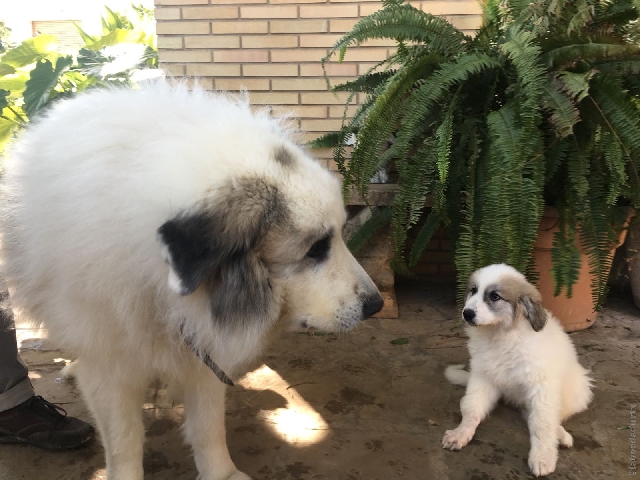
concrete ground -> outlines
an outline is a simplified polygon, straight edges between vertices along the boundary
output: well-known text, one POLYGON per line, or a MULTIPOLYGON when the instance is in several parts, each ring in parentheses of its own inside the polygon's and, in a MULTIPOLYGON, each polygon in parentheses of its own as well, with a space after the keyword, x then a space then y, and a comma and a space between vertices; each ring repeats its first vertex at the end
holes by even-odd
MULTIPOLYGON (((393 479, 512 480, 532 478, 527 467, 529 441, 525 423, 517 411, 501 404, 479 428, 472 443, 460 452, 444 451, 439 444, 445 429, 454 428, 460 419, 459 404, 464 388, 449 385, 442 374, 444 366, 468 360, 462 326, 456 315, 453 289, 443 285, 407 284, 397 287, 400 319, 368 321, 349 334, 312 336, 290 332, 276 341, 267 351, 260 366, 228 391, 227 432, 230 451, 237 467, 257 480, 388 480, 393 479), (407 344, 392 344, 400 338, 407 338, 407 344)), ((593 370, 596 381, 595 400, 588 411, 569 420, 565 425, 576 441, 573 449, 561 450, 557 471, 548 478, 577 480, 626 478, 629 474, 630 438, 630 410, 640 399, 640 314, 628 300, 612 298, 592 329, 572 334, 583 364, 593 370)), ((196 469, 189 448, 183 445, 179 427, 183 412, 181 405, 172 406, 161 386, 151 387, 144 413, 147 435, 144 463, 147 480, 176 480, 196 478, 196 469)), ((105 478, 102 448, 98 442, 83 450, 53 454, 26 446, 0 446, 0 480, 87 480, 105 478)), ((90 421, 90 416, 75 386, 57 382, 58 371, 70 357, 48 344, 39 331, 19 329, 23 358, 28 363, 37 393, 67 409, 68 413, 90 421)))

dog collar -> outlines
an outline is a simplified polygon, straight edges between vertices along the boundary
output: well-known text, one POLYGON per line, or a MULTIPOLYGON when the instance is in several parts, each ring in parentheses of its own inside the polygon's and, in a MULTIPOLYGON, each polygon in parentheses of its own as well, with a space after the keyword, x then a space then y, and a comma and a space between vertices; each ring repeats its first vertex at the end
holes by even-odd
POLYGON ((221 382, 229 386, 234 386, 233 381, 229 377, 211 358, 206 352, 201 352, 194 346, 193 342, 192 337, 188 337, 183 334, 184 322, 180 327, 180 334, 185 343, 196 356, 203 361, 203 362, 216 376, 221 382))

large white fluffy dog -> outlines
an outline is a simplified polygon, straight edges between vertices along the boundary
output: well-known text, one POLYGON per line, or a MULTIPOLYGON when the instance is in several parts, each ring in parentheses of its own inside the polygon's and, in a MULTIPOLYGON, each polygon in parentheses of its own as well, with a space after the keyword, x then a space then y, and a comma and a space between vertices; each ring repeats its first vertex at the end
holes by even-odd
POLYGON ((558 454, 558 444, 570 448, 573 443, 572 437, 560 424, 572 415, 586 409, 592 397, 591 381, 586 370, 579 364, 574 346, 556 318, 542 307, 540 294, 534 286, 527 282, 524 276, 510 266, 502 264, 488 266, 475 272, 470 279, 463 317, 468 325, 466 329, 469 338, 470 372, 462 371, 463 365, 450 366, 446 370, 446 376, 452 383, 468 386, 461 402, 462 421, 456 429, 446 431, 442 441, 443 448, 459 450, 468 444, 480 422, 489 414, 500 398, 524 409, 529 428, 531 447, 528 464, 535 476, 546 475, 555 471, 558 454))
POLYGON ((180 386, 184 394, 186 440, 192 445, 200 478, 210 480, 249 478, 234 467, 226 445, 224 423, 224 385, 197 356, 233 378, 260 352, 267 332, 279 321, 331 331, 348 329, 382 308, 382 299, 374 284, 345 247, 341 234, 345 218, 339 182, 291 141, 279 125, 265 114, 252 114, 248 104, 220 95, 158 83, 136 91, 124 89, 89 93, 61 103, 24 133, 4 165, 3 258, 13 304, 20 314, 46 326, 51 337, 80 358, 74 375, 95 418, 105 448, 108 478, 115 480, 143 479, 142 463, 144 432, 141 413, 146 387, 158 375, 180 386))

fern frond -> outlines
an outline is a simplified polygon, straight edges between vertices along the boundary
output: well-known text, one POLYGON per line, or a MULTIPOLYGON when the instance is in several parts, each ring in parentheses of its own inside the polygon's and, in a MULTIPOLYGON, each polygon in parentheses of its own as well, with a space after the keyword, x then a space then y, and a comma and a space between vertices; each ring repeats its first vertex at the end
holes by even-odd
POLYGON ((566 293, 567 297, 571 298, 573 293, 572 288, 579 278, 582 261, 580 251, 576 243, 576 238, 578 234, 575 219, 575 214, 569 212, 569 208, 561 208, 558 226, 558 231, 553 233, 552 254, 552 276, 554 284, 554 296, 560 295, 564 285, 566 288, 566 293))
POLYGON ((608 81, 606 77, 602 76, 594 83, 590 98, 601 116, 603 126, 611 130, 623 147, 626 154, 636 161, 636 165, 640 165, 639 159, 640 151, 640 110, 637 105, 630 101, 625 94, 614 82, 608 81))
POLYGON ((428 193, 433 190, 437 169, 436 139, 427 139, 411 158, 398 165, 399 171, 399 187, 395 197, 393 206, 394 212, 392 220, 392 242, 394 249, 396 265, 406 269, 403 248, 405 244, 408 230, 417 223, 424 208, 428 193))
POLYGON ((425 221, 418 233, 410 252, 408 263, 411 268, 418 263, 428 244, 431 240, 433 236, 440 226, 442 222, 440 211, 436 209, 432 209, 427 216, 425 221))
POLYGON ((606 173, 608 178, 607 185, 608 192, 606 201, 608 206, 614 206, 617 202, 627 184, 626 162, 625 155, 621 144, 612 132, 607 129, 600 129, 597 144, 606 164, 606 173))
POLYGON ((586 0, 578 0, 576 6, 576 11, 570 19, 566 30, 567 36, 571 36, 573 33, 581 30, 592 22, 594 11, 594 5, 589 4, 586 0))
POLYGON ((451 146, 453 135, 453 128, 454 114, 457 104, 458 95, 456 94, 451 101, 448 109, 440 126, 436 131, 436 136, 438 140, 437 157, 437 163, 439 178, 441 184, 446 184, 448 175, 451 150, 451 146))
POLYGON ((306 145, 310 148, 333 148, 339 146, 342 139, 344 138, 344 134, 342 130, 339 131, 327 133, 318 138, 308 141, 306 145))
POLYGON ((382 72, 378 72, 362 75, 355 80, 346 82, 335 86, 332 90, 335 91, 361 92, 368 93, 372 93, 385 82, 396 73, 395 69, 382 72))
POLYGON ((384 227, 388 225, 391 220, 392 214, 392 208, 388 207, 382 208, 373 208, 371 216, 347 241, 347 246, 350 251, 355 253, 360 249, 379 231, 384 227))
POLYGON ((392 4, 362 19, 331 48, 327 56, 322 59, 323 64, 337 52, 345 52, 348 47, 357 43, 372 39, 394 39, 400 42, 415 42, 427 45, 434 51, 446 56, 454 56, 462 53, 465 35, 442 18, 421 11, 410 5, 404 5, 392 4))
POLYGON ((562 90, 568 94, 569 94, 572 99, 579 103, 589 94, 589 82, 596 72, 593 69, 585 73, 576 73, 565 71, 557 72, 556 76, 562 83, 562 90))
POLYGON ((460 56, 456 61, 442 64, 442 68, 426 79, 407 101, 405 115, 401 122, 401 128, 397 140, 399 151, 402 156, 407 155, 413 140, 413 133, 417 127, 448 91, 452 87, 485 70, 500 67, 499 62, 493 58, 483 54, 471 53, 460 56))
POLYGON ((555 129, 558 136, 562 138, 572 134, 574 125, 580 121, 580 112, 572 99, 567 95, 563 89, 563 84, 557 78, 553 77, 546 84, 543 99, 543 106, 551 113, 550 120, 555 129))
POLYGON ((640 46, 636 45, 623 45, 600 43, 588 43, 584 44, 575 44, 561 47, 548 51, 543 57, 543 62, 548 68, 565 70, 570 68, 581 62, 589 62, 593 63, 616 60, 619 61, 635 59, 640 52, 640 46))
POLYGON ((628 60, 626 61, 610 61, 600 62, 594 63, 593 67, 601 72, 605 73, 625 75, 636 75, 640 74, 640 60, 628 60))
POLYGON ((365 194, 371 177, 379 168, 378 160, 383 145, 397 127, 400 118, 404 113, 402 106, 406 99, 406 94, 415 84, 419 79, 429 75, 439 61, 439 55, 431 54, 423 57, 414 63, 399 71, 390 78, 385 85, 385 90, 378 95, 367 113, 367 120, 360 130, 350 164, 350 169, 353 175, 360 180, 357 186, 363 195, 365 194))

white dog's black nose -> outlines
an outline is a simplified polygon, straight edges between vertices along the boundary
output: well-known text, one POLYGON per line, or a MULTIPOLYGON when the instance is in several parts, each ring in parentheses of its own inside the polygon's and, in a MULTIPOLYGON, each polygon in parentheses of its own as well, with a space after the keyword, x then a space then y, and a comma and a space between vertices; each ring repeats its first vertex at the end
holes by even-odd
POLYGON ((363 320, 371 316, 380 311, 383 307, 384 302, 382 297, 378 292, 374 295, 369 297, 364 301, 363 306, 363 320))
POLYGON ((468 308, 463 310, 463 316, 466 322, 467 322, 472 325, 475 325, 475 317, 476 315, 474 310, 468 308))

